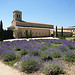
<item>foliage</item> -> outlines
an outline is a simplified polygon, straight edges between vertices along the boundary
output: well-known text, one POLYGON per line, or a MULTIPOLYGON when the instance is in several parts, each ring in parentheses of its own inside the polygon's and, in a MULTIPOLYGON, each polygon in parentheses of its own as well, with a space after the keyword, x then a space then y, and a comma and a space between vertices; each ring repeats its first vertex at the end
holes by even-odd
POLYGON ((48 48, 45 46, 44 46, 42 47, 42 51, 44 51, 48 48))
POLYGON ((63 26, 61 29, 61 37, 63 37, 63 26))
POLYGON ((40 57, 43 61, 52 60, 53 60, 53 56, 49 53, 47 52, 43 52, 40 57))
POLYGON ((11 30, 5 30, 3 31, 4 35, 4 39, 13 39, 14 38, 13 35, 13 31, 11 30))
POLYGON ((71 62, 75 62, 75 53, 70 52, 66 54, 65 54, 63 58, 65 61, 71 62))
POLYGON ((56 62, 47 62, 44 66, 42 70, 42 74, 43 73, 47 75, 58 75, 62 73, 63 73, 63 67, 60 63, 56 62))
POLYGON ((58 36, 57 29, 57 25, 56 28, 56 38, 58 36))
MULTIPOLYGON (((75 52, 72 47, 69 47, 69 45, 72 45, 74 48, 75 44, 75 41, 69 41, 65 39, 39 39, 36 41, 37 40, 32 40, 26 41, 28 40, 18 40, 10 42, 11 41, 1 41, 0 44, 0 59, 4 58, 4 61, 8 61, 4 63, 6 63, 11 66, 15 65, 13 64, 17 62, 18 64, 17 68, 18 66, 18 68, 22 68, 23 71, 28 72, 34 72, 41 69, 44 65, 46 62, 52 62, 56 63, 58 62, 53 62, 59 58, 59 57, 61 58, 57 60, 63 59, 62 61, 64 60, 69 62, 73 62, 74 64, 75 60, 75 52), (18 59, 17 57, 19 56, 20 58, 18 59), (25 63, 23 62, 24 60, 25 62, 25 63), (24 65, 21 64, 24 63, 24 65), (36 58, 36 63, 35 61, 36 58), (42 63, 42 67, 41 65, 42 63)), ((46 72, 45 70, 45 72, 50 74, 50 69, 49 71, 46 72)), ((52 73, 54 72, 55 73, 54 69, 53 70, 51 69, 53 72, 51 72, 52 73)), ((55 68, 54 67, 53 64, 51 68, 55 68)))
POLYGON ((32 31, 30 29, 30 38, 32 38, 32 31))
POLYGON ((21 56, 28 54, 28 51, 26 50, 21 50, 20 52, 21 56))
POLYGON ((61 47, 60 49, 62 52, 67 51, 67 48, 65 47, 61 47))
POLYGON ((28 30, 26 30, 26 37, 28 40, 28 30))
POLYGON ((22 71, 24 71, 28 73, 31 73, 36 71, 40 68, 40 64, 41 64, 39 60, 35 57, 34 56, 32 57, 27 58, 29 59, 25 58, 23 59, 22 62, 21 67, 22 71))
POLYGON ((75 49, 75 47, 71 44, 70 44, 67 46, 71 49, 75 49))
POLYGON ((60 39, 65 39, 65 37, 57 37, 60 39))
POLYGON ((21 51, 21 48, 18 47, 14 49, 17 51, 21 51))
POLYGON ((4 37, 3 39, 3 24, 1 20, 0 23, 0 41, 3 41, 4 37))
POLYGON ((8 52, 5 54, 4 55, 2 59, 4 59, 2 60, 8 62, 16 59, 16 54, 13 52, 8 52))
POLYGON ((54 51, 53 54, 54 58, 60 58, 61 56, 60 52, 54 51))
POLYGON ((10 66, 14 66, 15 63, 20 60, 20 57, 18 57, 14 60, 6 62, 6 64, 8 64, 10 66))
POLYGON ((40 56, 41 52, 37 50, 31 50, 29 53, 29 55, 40 56))

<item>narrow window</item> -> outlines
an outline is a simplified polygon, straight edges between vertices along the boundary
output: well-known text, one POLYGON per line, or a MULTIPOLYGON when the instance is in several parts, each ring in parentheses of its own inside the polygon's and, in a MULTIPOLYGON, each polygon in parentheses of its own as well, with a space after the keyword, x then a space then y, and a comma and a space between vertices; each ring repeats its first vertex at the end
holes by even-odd
POLYGON ((18 14, 17 17, 18 19, 18 14))
POLYGON ((20 14, 19 17, 20 19, 20 14))

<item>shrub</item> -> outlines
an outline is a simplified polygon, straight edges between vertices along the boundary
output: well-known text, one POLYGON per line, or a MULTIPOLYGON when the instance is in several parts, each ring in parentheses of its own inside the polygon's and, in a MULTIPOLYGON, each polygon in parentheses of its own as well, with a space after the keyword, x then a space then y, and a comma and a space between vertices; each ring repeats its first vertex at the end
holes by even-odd
POLYGON ((40 64, 41 64, 40 60, 36 57, 32 56, 28 57, 26 57, 22 60, 21 67, 22 71, 24 71, 28 73, 31 73, 37 71, 39 68, 40 70, 40 64))
POLYGON ((53 56, 49 53, 47 52, 43 52, 40 57, 41 59, 45 61, 48 60, 53 60, 53 56))
POLYGON ((60 39, 65 39, 65 37, 57 37, 60 39))
POLYGON ((70 52, 66 54, 65 54, 63 58, 64 58, 65 61, 71 62, 75 62, 75 53, 70 52))
POLYGON ((13 52, 8 52, 5 54, 4 55, 2 59, 4 59, 2 60, 8 62, 16 59, 16 54, 13 52))
POLYGON ((63 52, 67 51, 67 48, 66 47, 62 47, 59 49, 63 52))
POLYGON ((70 44, 70 45, 67 46, 71 49, 75 49, 75 47, 74 46, 70 44))
POLYGON ((60 58, 61 56, 60 52, 54 51, 53 54, 54 58, 60 58))
POLYGON ((18 51, 21 51, 21 48, 18 47, 14 50, 18 51))
POLYGON ((2 55, 3 51, 4 50, 0 49, 0 57, 2 55))
POLYGON ((26 50, 21 50, 20 52, 21 56, 28 54, 28 51, 26 50))
POLYGON ((44 51, 48 48, 45 46, 44 46, 42 47, 42 51, 44 51))
POLYGON ((40 54, 41 52, 37 50, 33 50, 29 52, 29 55, 40 56, 40 54))
POLYGON ((63 68, 61 64, 56 62, 47 62, 44 67, 43 66, 42 73, 43 73, 47 75, 58 75, 62 73, 63 73, 63 68))

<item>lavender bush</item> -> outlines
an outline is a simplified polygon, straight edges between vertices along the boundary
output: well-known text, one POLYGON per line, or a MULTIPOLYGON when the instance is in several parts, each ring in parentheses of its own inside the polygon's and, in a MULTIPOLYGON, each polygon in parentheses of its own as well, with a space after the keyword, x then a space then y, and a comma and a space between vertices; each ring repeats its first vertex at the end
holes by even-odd
POLYGON ((64 55, 63 59, 66 61, 71 62, 75 62, 75 53, 69 52, 68 53, 64 55))
POLYGON ((31 73, 36 71, 40 69, 41 61, 38 57, 30 56, 26 56, 23 58, 22 58, 21 62, 22 60, 21 65, 21 70, 27 72, 27 73, 31 73))
POLYGON ((28 51, 26 50, 21 50, 20 52, 21 56, 28 54, 28 51))
POLYGON ((31 50, 29 53, 29 55, 40 56, 41 54, 42 53, 38 50, 31 50))
MULTIPOLYGON (((75 41, 69 41, 65 39, 39 39, 37 40, 29 40, 31 41, 22 40, 16 41, 18 40, 10 42, 9 41, 5 42, 0 42, 0 59, 5 60, 3 61, 8 61, 10 65, 11 64, 16 64, 15 63, 20 61, 21 65, 19 64, 21 66, 22 70, 24 70, 26 72, 34 72, 40 68, 41 68, 40 65, 45 63, 51 60, 51 62, 54 62, 55 64, 54 60, 58 58, 61 58, 57 60, 61 60, 60 59, 70 62, 73 62, 74 64, 75 60, 75 41), (30 66, 24 66, 26 65, 32 65, 30 66), (16 58, 19 57, 19 59, 16 58), (41 61, 42 59, 42 63, 41 61), (14 63, 13 62, 14 60, 14 63), (29 69, 26 69, 27 68, 29 69)), ((54 68, 53 64, 51 68, 54 68)))
POLYGON ((16 59, 16 55, 15 52, 11 51, 7 51, 7 53, 5 53, 2 59, 4 60, 2 61, 7 61, 5 62, 11 61, 16 59))
POLYGON ((61 53, 56 51, 53 52, 53 57, 56 58, 60 58, 61 57, 61 53))
POLYGON ((44 65, 44 66, 42 70, 42 74, 43 73, 46 75, 58 75, 64 73, 63 69, 63 65, 58 62, 53 62, 55 61, 51 62, 52 61, 48 62, 44 65))
POLYGON ((42 52, 40 57, 43 61, 52 60, 53 60, 53 57, 51 53, 47 52, 42 52))

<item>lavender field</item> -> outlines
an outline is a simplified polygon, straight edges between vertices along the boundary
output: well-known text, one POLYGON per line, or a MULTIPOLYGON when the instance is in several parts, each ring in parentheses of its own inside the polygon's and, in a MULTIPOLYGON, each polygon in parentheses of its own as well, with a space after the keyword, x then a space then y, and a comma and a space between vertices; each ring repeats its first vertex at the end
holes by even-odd
POLYGON ((28 41, 24 40, 19 41, 15 41, 9 42, 11 41, 4 42, 0 42, 0 59, 4 62, 10 66, 14 66, 15 63, 17 63, 16 68, 24 72, 29 73, 35 72, 39 70, 40 71, 46 75, 58 75, 64 73, 65 65, 61 62, 63 61, 69 63, 73 63, 71 64, 75 63, 75 43, 74 41, 70 41, 63 39, 57 39, 59 40, 53 39, 40 39, 38 40, 32 40, 28 41))

